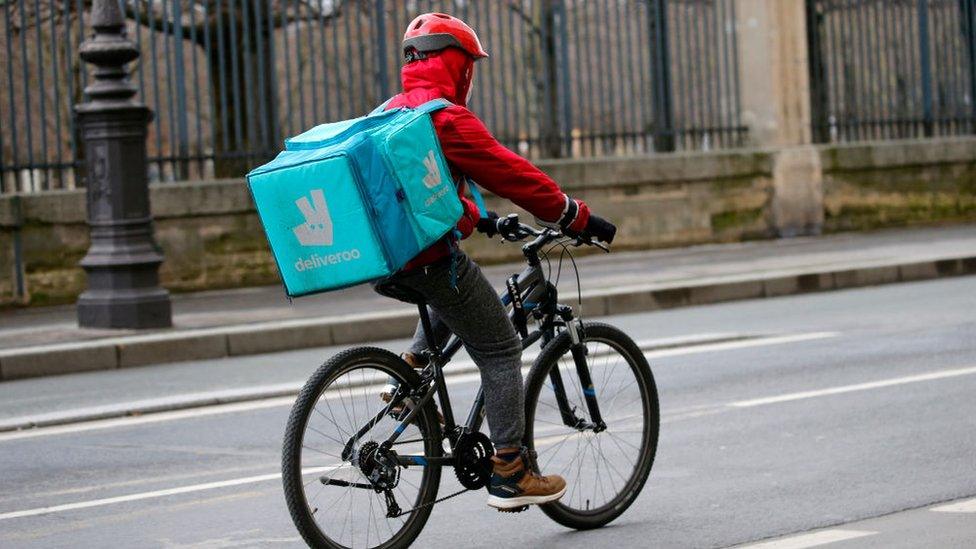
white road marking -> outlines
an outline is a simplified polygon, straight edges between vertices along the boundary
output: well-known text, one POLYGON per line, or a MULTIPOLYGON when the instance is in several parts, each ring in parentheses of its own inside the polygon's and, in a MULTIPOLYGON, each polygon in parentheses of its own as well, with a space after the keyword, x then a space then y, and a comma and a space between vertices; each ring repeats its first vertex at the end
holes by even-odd
POLYGON ((691 347, 667 349, 645 352, 644 354, 648 359, 711 352, 732 350, 746 348, 799 342, 830 338, 838 336, 838 332, 816 332, 814 333, 777 336, 772 336, 710 344, 702 344, 691 347))
MULTIPOLYGON (((51 435, 82 432, 91 430, 129 426, 239 412, 291 405, 295 400, 290 396, 150 414, 143 416, 118 418, 5 433, 0 433, 0 442, 51 435)), ((905 384, 976 374, 976 367, 938 371, 929 373, 864 383, 732 402, 724 405, 725 407, 744 408, 881 388, 905 384)), ((659 350, 643 353, 649 358, 657 358, 769 345, 815 340, 838 336, 836 332, 818 332, 818 333, 777 336, 730 342, 698 345, 691 347, 659 350)), ((451 376, 447 379, 450 386, 481 381, 477 372, 451 376)), ((714 412, 710 410, 702 416, 714 412)))
POLYGON ((807 534, 797 535, 759 543, 740 546, 740 549, 801 549, 810 548, 837 542, 860 538, 877 534, 877 532, 869 531, 830 529, 807 534))
MULTIPOLYGON (((286 405, 293 403, 292 397, 278 398, 162 413, 139 417, 124 418, 11 433, 0 435, 0 441, 61 432, 75 432, 108 427, 133 425, 286 405)), ((279 479, 281 473, 274 473, 155 491, 0 514, 0 520, 19 518, 201 491, 279 479)), ((751 407, 788 401, 891 386, 971 374, 976 374, 976 367, 972 367, 890 379, 880 381, 729 403, 723 407, 751 407)), ((833 529, 765 542, 747 547, 769 549, 801 549, 876 534, 872 532, 833 529)), ((720 346, 724 349, 776 344, 834 337, 836 333, 818 333, 774 337, 693 347, 644 353, 651 356, 666 352, 671 356, 711 350, 720 346)), ((932 510, 946 512, 976 512, 976 499, 933 508, 932 510)), ((480 374, 475 372, 452 377, 450 381, 454 384, 480 381, 480 374)), ((550 436, 537 441, 541 446, 557 442, 564 437, 550 436)), ((305 471, 305 474, 337 469, 342 465, 334 465, 305 471)), ((714 410, 707 406, 683 411, 693 413, 708 413, 714 410)))
MULTIPOLYGON (((240 402, 207 406, 171 411, 101 420, 95 420, 56 426, 0 433, 0 442, 54 435, 75 433, 101 429, 133 426, 161 422, 256 410, 290 405, 294 404, 294 397, 286 396, 240 402)), ((734 337, 734 334, 705 334, 697 336, 640 341, 641 346, 668 344, 687 344, 691 346, 671 348, 645 352, 645 356, 649 359, 789 343, 821 339, 838 336, 836 332, 820 332, 816 333, 764 337, 729 342, 695 344, 696 341, 705 341, 709 339, 734 337)), ((480 375, 475 372, 447 376, 448 384, 453 385, 480 381, 480 375)), ((528 360, 535 356, 527 356, 528 360)))
POLYGON ((976 374, 976 367, 962 368, 937 371, 924 374, 894 378, 864 383, 800 392, 733 402, 727 405, 733 407, 751 407, 813 398, 859 391, 869 390, 912 383, 943 379, 967 375, 976 374))
MULTIPOLYGON (((170 496, 263 482, 280 479, 282 473, 270 473, 272 474, 259 475, 179 487, 92 500, 4 513, 0 513, 0 521, 103 506, 115 504, 170 496)), ((308 475, 343 469, 352 469, 348 463, 343 463, 311 468, 303 470, 303 475, 308 475)), ((544 446, 560 441, 567 436, 551 437, 537 441, 537 445, 544 446)), ((583 433, 584 437, 593 436, 593 433, 583 433)), ((579 434, 574 431, 570 436, 579 434)))
MULTIPOLYGON (((103 490, 140 488, 148 484, 164 483, 170 484, 197 480, 201 477, 222 477, 237 474, 252 473, 256 471, 265 471, 271 469, 267 464, 215 469, 177 474, 162 475, 153 477, 114 481, 95 485, 89 485, 59 489, 36 491, 30 493, 31 499, 44 498, 64 498, 69 496, 80 497, 92 492, 103 490)), ((18 500, 22 500, 24 496, 20 494, 5 494, 0 496, 0 506, 18 500)))
POLYGON ((935 512, 958 513, 976 513, 976 499, 966 500, 950 504, 942 505, 931 508, 930 510, 935 512))
POLYGON ((0 433, 0 442, 51 435, 63 434, 118 427, 126 427, 145 424, 223 414, 292 405, 295 400, 293 396, 259 400, 155 413, 139 416, 132 416, 70 424, 19 431, 0 433))
MULTIPOLYGON (((112 427, 119 424, 108 420, 124 419, 128 417, 153 415, 157 421, 248 410, 248 403, 255 403, 255 409, 267 407, 259 403, 288 397, 293 399, 304 384, 305 379, 291 382, 242 388, 191 393, 59 411, 36 415, 10 418, 0 423, 4 425, 29 425, 33 423, 37 426, 10 434, 14 431, 0 431, 0 441, 76 431, 62 428, 71 425, 84 425, 83 430, 112 427), (199 414, 172 416, 164 414, 173 411, 185 411, 191 409, 201 410, 199 414), (50 425, 51 420, 60 420, 66 417, 74 417, 79 419, 58 425, 50 425), (165 410, 175 403, 184 405, 180 410, 165 410), (244 406, 225 406, 237 403, 244 406), (138 412, 127 414, 131 409, 138 412)), ((641 349, 655 349, 685 347, 690 349, 710 343, 754 337, 746 334, 723 332, 712 332, 681 336, 641 340, 636 342, 641 349)), ((471 379, 478 379, 465 375, 475 368, 475 364, 468 359, 452 361, 446 371, 448 383, 466 382, 471 379)), ((538 350, 523 353, 523 362, 528 368, 538 356, 538 350)), ((140 420, 133 424, 145 423, 140 420)))
MULTIPOLYGON (((32 438, 51 435, 68 434, 100 429, 134 426, 151 423, 249 411, 291 405, 295 402, 293 395, 222 404, 209 405, 180 410, 149 413, 145 415, 86 421, 75 423, 0 433, 0 442, 32 438)), ((828 337, 835 335, 822 333, 764 337, 754 339, 719 343, 706 343, 718 339, 729 339, 748 336, 732 333, 705 333, 701 334, 639 341, 638 346, 643 347, 678 346, 673 348, 649 351, 645 355, 652 358, 689 354, 762 345, 768 345, 828 337)), ((475 367, 471 361, 453 361, 446 370, 448 384, 453 385, 481 381, 478 372, 451 374, 451 368, 461 369, 466 366, 475 367)), ((524 361, 530 365, 537 353, 526 353, 524 361)), ((274 385, 275 390, 280 390, 288 384, 274 385)), ((301 383, 294 382, 295 392, 300 388, 301 383)), ((202 393, 193 396, 198 399, 206 395, 202 393)), ((218 396, 228 396, 223 391, 218 396)), ((527 371, 527 365, 522 371, 527 371)))
MULTIPOLYGON (((65 504, 4 513, 0 513, 0 521, 6 520, 102 506, 120 503, 150 499, 249 484, 264 482, 281 478, 281 473, 274 473, 179 487, 167 489, 65 504)), ((306 475, 319 473, 338 469, 342 465, 334 465, 306 469, 302 472, 306 475)))

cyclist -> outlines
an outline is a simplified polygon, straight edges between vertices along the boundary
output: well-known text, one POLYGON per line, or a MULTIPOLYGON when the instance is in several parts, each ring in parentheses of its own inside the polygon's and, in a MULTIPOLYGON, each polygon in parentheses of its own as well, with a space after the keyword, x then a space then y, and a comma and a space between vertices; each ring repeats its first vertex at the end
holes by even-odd
MULTIPOLYGON (((465 105, 470 93, 475 61, 488 57, 474 31, 461 20, 443 13, 426 13, 415 18, 406 29, 402 46, 406 62, 401 73, 403 91, 390 100, 386 108, 415 107, 435 98, 444 98, 454 105, 434 113, 432 118, 441 146, 463 199, 464 213, 457 227, 463 239, 477 228, 492 237, 498 230, 498 216, 491 213, 482 220, 477 206, 464 196, 464 178, 468 176, 496 195, 503 197, 570 235, 585 234, 611 243, 616 231, 615 225, 591 214, 586 204, 563 193, 555 182, 528 161, 503 147, 465 105)), ((444 341, 451 331, 459 337, 481 372, 490 437, 496 449, 487 504, 504 511, 560 499, 566 489, 566 481, 558 475, 539 476, 527 468, 521 445, 524 425, 524 402, 520 342, 500 300, 476 263, 456 249, 456 239, 448 236, 416 257, 400 272, 377 284, 378 292, 400 298, 394 287, 421 296, 430 307, 435 341, 444 341)), ((413 367, 422 369, 427 342, 419 325, 410 348, 400 356, 413 367)), ((392 397, 387 391, 381 396, 387 401, 392 397)))

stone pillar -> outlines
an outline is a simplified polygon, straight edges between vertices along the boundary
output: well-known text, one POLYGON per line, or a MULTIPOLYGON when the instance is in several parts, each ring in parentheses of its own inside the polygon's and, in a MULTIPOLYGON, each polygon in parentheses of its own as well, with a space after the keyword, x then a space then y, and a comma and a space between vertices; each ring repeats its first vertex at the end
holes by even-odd
POLYGON ((773 158, 773 190, 770 208, 772 225, 780 237, 789 237, 820 234, 824 220, 822 173, 820 154, 817 148, 810 146, 784 148, 777 151, 773 158))
POLYGON ((765 147, 803 145, 811 142, 811 117, 805 0, 735 0, 741 118, 748 128, 751 144, 765 147))
POLYGON ((773 150, 773 186, 770 202, 773 227, 779 237, 819 234, 823 223, 823 198, 821 165, 818 150, 812 146, 811 115, 811 95, 805 0, 735 0, 741 118, 748 129, 751 145, 773 150))
POLYGON ((79 48, 81 59, 95 66, 94 78, 85 91, 90 100, 74 107, 84 143, 87 178, 87 217, 91 233, 91 244, 87 254, 80 262, 88 276, 88 289, 78 298, 77 311, 80 326, 98 328, 155 328, 172 326, 169 292, 159 286, 158 270, 163 257, 153 237, 153 228, 149 205, 145 139, 152 113, 146 106, 134 99, 136 88, 130 81, 125 66, 139 56, 138 50, 125 36, 124 20, 118 0, 93 0, 91 22, 95 32, 79 48))

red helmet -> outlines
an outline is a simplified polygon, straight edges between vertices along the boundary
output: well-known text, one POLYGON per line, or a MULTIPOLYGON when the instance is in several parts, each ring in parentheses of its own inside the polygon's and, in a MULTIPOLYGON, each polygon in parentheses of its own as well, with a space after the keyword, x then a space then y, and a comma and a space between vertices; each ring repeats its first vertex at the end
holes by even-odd
POLYGON ((405 55, 410 61, 412 56, 417 56, 413 52, 423 53, 440 50, 451 46, 460 48, 475 59, 485 58, 489 56, 484 50, 475 32, 461 20, 447 14, 434 12, 420 15, 409 24, 404 35, 402 47, 405 55))

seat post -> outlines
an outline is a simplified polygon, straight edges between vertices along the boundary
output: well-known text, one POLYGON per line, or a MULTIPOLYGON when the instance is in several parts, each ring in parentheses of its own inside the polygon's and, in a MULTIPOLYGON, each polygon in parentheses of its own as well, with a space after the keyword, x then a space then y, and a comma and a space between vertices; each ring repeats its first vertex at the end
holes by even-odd
POLYGON ((445 428, 452 446, 456 444, 458 436, 451 403, 443 373, 442 366, 443 366, 440 346, 435 339, 429 311, 424 301, 418 301, 418 311, 430 355, 430 365, 433 375, 433 381, 436 387, 441 412, 443 415, 445 428))
POLYGON ((417 303, 421 323, 429 351, 436 356, 441 355, 441 350, 435 339, 429 312, 426 302, 421 301, 417 303))

